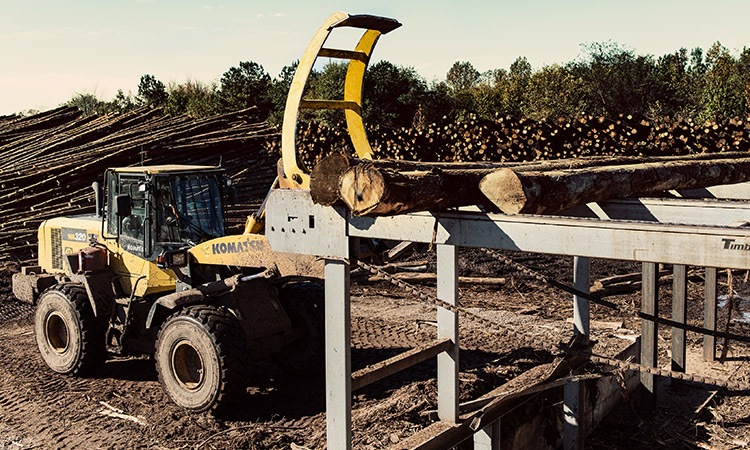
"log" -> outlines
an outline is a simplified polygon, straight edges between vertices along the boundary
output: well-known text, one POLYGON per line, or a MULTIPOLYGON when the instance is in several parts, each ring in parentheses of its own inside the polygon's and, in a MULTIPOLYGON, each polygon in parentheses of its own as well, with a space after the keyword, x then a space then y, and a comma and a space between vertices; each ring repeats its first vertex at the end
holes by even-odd
MULTIPOLYGON (((434 273, 397 272, 396 272, 393 277, 406 282, 417 283, 421 282, 432 283, 437 282, 437 275, 434 273)), ((458 280, 460 284, 481 285, 489 286, 498 285, 502 285, 506 283, 506 279, 502 277, 471 277, 459 276, 458 280)), ((387 279, 379 275, 368 276, 367 282, 383 281, 387 279)))
POLYGON ((523 172, 507 168, 497 170, 484 177, 480 183, 480 190, 502 211, 509 214, 529 213, 534 214, 554 214, 585 203, 603 201, 613 198, 633 196, 674 189, 702 188, 717 185, 750 181, 750 158, 703 160, 677 160, 636 164, 541 172, 523 172))
POLYGON ((471 205, 484 202, 478 187, 479 181, 488 173, 488 169, 441 170, 441 169, 402 171, 394 169, 380 168, 372 164, 364 163, 350 168, 341 176, 339 186, 339 196, 355 215, 393 215, 417 211, 434 210, 471 205))
MULTIPOLYGON (((321 160, 311 171, 311 197, 315 203, 330 206, 342 200, 358 215, 388 215, 423 210, 432 210, 450 207, 486 204, 483 196, 474 188, 484 176, 503 168, 509 168, 516 172, 565 170, 604 166, 659 162, 684 161, 689 159, 685 156, 655 157, 594 157, 545 161, 521 162, 489 162, 445 163, 392 160, 363 160, 337 152, 321 160)), ((737 159, 748 154, 736 152, 716 155, 695 155, 688 160, 707 159, 737 159)))
POLYGON ((310 176, 311 196, 315 203, 327 206, 333 205, 342 199, 339 192, 341 178, 347 172, 362 164, 368 164, 373 170, 416 171, 459 171, 463 170, 480 171, 485 174, 495 169, 508 166, 504 163, 477 162, 459 163, 437 163, 387 159, 377 160, 367 160, 352 157, 342 152, 336 152, 322 159, 313 169, 310 176))

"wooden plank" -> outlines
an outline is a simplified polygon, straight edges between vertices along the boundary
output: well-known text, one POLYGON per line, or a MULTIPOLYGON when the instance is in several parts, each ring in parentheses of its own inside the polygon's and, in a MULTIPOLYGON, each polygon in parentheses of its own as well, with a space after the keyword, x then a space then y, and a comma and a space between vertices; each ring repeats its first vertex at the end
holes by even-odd
POLYGON ((397 259, 409 252, 413 250, 415 243, 406 241, 401 242, 386 252, 385 256, 386 261, 389 262, 397 259))
MULTIPOLYGON (((392 276, 401 280, 411 282, 433 282, 437 281, 437 275, 432 273, 399 272, 392 274, 392 276)), ((506 279, 501 277, 463 277, 458 277, 459 284, 486 285, 500 285, 505 284, 506 279)), ((384 276, 375 275, 369 277, 368 280, 372 282, 385 280, 384 276)))
POLYGON ((439 339, 414 348, 398 355, 360 370, 352 374, 352 390, 354 391, 366 386, 428 359, 436 356, 441 352, 450 350, 453 346, 451 339, 439 339))

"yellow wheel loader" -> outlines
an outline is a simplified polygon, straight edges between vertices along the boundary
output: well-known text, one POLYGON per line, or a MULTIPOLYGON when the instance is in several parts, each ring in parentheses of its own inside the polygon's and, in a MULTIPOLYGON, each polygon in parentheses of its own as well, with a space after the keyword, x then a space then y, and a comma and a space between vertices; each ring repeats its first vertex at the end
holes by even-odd
MULTIPOLYGON (((62 374, 89 375, 110 355, 153 354, 161 386, 176 404, 193 411, 214 410, 226 405, 233 393, 243 389, 249 362, 271 357, 284 371, 307 372, 322 369, 324 327, 322 273, 323 263, 309 257, 273 251, 262 231, 263 207, 249 219, 242 235, 225 235, 224 206, 233 198, 231 185, 221 168, 206 166, 166 165, 108 169, 101 184, 95 183, 96 215, 48 219, 39 227, 39 265, 25 268, 13 277, 13 291, 19 299, 36 304, 35 332, 40 354, 51 369, 62 374)), ((361 119, 362 78, 377 36, 401 25, 393 19, 335 13, 321 26, 300 61, 288 96, 282 133, 282 159, 273 189, 309 189, 309 176, 294 147, 299 108, 345 109, 349 132, 359 157, 369 157, 371 153, 361 119), (302 100, 302 93, 317 56, 350 59, 344 100, 302 100), (366 30, 355 50, 335 50, 321 47, 332 30, 343 26, 366 30)))

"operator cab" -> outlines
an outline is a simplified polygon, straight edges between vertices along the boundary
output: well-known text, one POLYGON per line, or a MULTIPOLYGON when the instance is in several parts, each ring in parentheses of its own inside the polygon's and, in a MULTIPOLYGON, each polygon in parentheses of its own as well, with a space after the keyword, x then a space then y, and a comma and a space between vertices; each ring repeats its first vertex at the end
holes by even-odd
POLYGON ((209 166, 163 165, 109 169, 105 174, 105 194, 107 201, 104 229, 105 237, 119 239, 121 247, 128 252, 150 261, 157 259, 164 252, 193 246, 201 242, 225 235, 224 204, 232 187, 222 168, 209 166))

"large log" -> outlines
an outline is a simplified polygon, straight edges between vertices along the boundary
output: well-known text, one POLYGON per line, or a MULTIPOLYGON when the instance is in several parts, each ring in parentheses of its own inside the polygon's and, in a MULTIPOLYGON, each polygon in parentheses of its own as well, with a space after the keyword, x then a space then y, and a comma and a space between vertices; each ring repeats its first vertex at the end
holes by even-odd
POLYGON ((381 168, 369 163, 363 163, 350 168, 341 176, 339 186, 339 195, 355 215, 391 215, 423 210, 441 210, 446 208, 470 205, 486 202, 478 188, 478 182, 491 170, 483 169, 442 170, 438 169, 405 171, 387 168, 381 168))
POLYGON ((748 153, 733 153, 687 157, 595 157, 560 160, 524 162, 502 162, 439 163, 396 160, 365 160, 354 158, 342 153, 336 153, 325 158, 315 166, 311 174, 311 196, 314 202, 329 206, 341 200, 357 215, 390 215, 423 210, 438 210, 446 208, 481 204, 494 209, 479 191, 478 184, 485 176, 504 168, 516 172, 551 171, 603 166, 617 164, 633 164, 647 162, 663 162, 692 160, 705 158, 720 159, 735 159, 748 153))
POLYGON ((483 170, 484 175, 495 169, 508 166, 508 163, 478 162, 450 162, 444 163, 386 159, 378 159, 372 160, 355 158, 341 152, 336 152, 322 159, 311 171, 311 197, 315 203, 330 206, 342 199, 339 192, 342 176, 351 169, 362 164, 367 164, 370 170, 391 170, 400 172, 438 171, 451 173, 457 171, 468 170, 472 171, 483 170))
POLYGON ((536 214, 554 214, 575 206, 591 202, 605 201, 612 198, 633 196, 673 189, 689 189, 750 181, 750 158, 738 159, 674 160, 636 164, 541 172, 523 172, 507 168, 497 170, 483 178, 480 183, 480 190, 502 211, 509 214, 527 213, 536 214))

